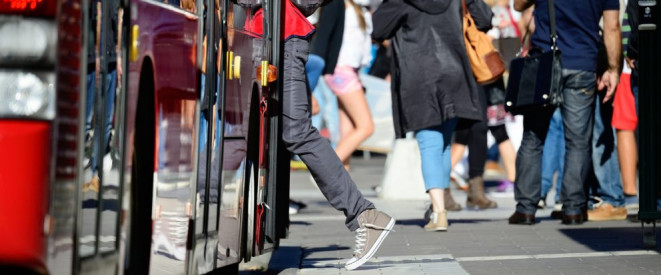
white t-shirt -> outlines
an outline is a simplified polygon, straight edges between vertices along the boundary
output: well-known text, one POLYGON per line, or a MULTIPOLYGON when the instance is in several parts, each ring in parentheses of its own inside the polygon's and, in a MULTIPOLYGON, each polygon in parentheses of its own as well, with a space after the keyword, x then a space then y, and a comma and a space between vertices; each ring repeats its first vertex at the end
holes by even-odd
POLYGON ((344 65, 354 68, 360 68, 361 66, 368 65, 371 59, 371 43, 372 21, 371 15, 364 6, 361 10, 362 11, 366 24, 366 29, 363 31, 360 26, 358 17, 356 11, 351 4, 345 1, 345 18, 343 35, 343 39, 338 59, 337 66, 344 65))

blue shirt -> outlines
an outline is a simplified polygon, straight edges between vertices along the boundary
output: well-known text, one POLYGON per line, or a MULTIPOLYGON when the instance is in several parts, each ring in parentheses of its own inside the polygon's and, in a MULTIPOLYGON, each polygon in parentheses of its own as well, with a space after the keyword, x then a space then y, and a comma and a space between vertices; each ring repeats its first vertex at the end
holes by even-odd
MULTIPOLYGON (((555 0, 556 31, 558 36, 557 44, 562 54, 562 62, 563 68, 593 72, 596 71, 598 50, 601 39, 599 34, 600 28, 599 23, 603 13, 606 10, 619 10, 619 0, 555 0)), ((534 13, 535 23, 535 31, 532 36, 532 45, 548 50, 551 46, 550 31, 550 25, 547 0, 536 0, 534 13)))

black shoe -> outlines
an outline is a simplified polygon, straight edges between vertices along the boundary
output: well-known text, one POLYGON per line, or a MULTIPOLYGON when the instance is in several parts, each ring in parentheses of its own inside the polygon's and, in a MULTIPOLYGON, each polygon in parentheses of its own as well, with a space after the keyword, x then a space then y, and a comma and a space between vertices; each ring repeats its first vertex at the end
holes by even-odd
POLYGON ((524 225, 534 225, 535 223, 535 215, 533 214, 528 214, 517 212, 515 212, 508 220, 509 224, 524 225))
POLYGON ((553 212, 552 210, 550 217, 555 220, 561 220, 563 217, 563 212, 560 210, 554 210, 553 212))
POLYGON ((569 225, 579 225, 583 224, 586 220, 586 216, 582 213, 580 214, 569 214, 571 215, 563 214, 562 217, 562 224, 569 225))

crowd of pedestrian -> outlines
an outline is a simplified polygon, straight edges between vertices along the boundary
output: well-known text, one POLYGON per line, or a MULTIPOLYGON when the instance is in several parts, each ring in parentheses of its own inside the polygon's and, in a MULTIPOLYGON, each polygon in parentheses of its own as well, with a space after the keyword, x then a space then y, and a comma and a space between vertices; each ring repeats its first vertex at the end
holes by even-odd
POLYGON ((431 201, 425 231, 448 231, 448 211, 459 211, 464 208, 450 194, 450 183, 467 181, 465 207, 486 210, 498 207, 497 203, 486 196, 484 174, 489 149, 487 139, 488 131, 493 136, 505 174, 497 189, 503 192, 512 191, 517 204, 516 210, 508 220, 510 224, 534 225, 537 209, 546 208, 555 185, 552 217, 570 225, 578 225, 588 221, 625 220, 629 209, 637 209, 637 149, 636 140, 637 86, 635 28, 636 1, 616 0, 493 0, 387 0, 383 1, 351 0, 327 2, 308 19, 318 31, 288 37, 285 43, 284 93, 285 141, 291 152, 297 154, 311 172, 315 181, 333 206, 345 213, 347 228, 357 232, 357 249, 346 267, 351 270, 370 258, 392 227, 394 219, 378 210, 359 193, 349 175, 349 158, 358 145, 370 136, 374 128, 359 75, 366 72, 390 81, 392 96, 392 112, 396 137, 400 139, 413 132, 418 143, 425 189, 431 201), (499 52, 505 68, 513 58, 537 51, 559 50, 561 54, 560 102, 516 112, 521 116, 511 115, 506 105, 508 72, 486 82, 476 79, 475 64, 469 57, 471 50, 465 34, 466 24, 473 24, 499 52), (522 124, 520 144, 510 139, 506 125, 517 120, 522 124), (465 177, 453 169, 464 157, 468 148, 468 172, 465 177), (326 136, 331 142, 323 140, 316 128, 335 127, 326 136), (318 92, 319 79, 323 81, 333 94, 318 92), (309 39, 311 43, 309 59, 307 54, 309 39))

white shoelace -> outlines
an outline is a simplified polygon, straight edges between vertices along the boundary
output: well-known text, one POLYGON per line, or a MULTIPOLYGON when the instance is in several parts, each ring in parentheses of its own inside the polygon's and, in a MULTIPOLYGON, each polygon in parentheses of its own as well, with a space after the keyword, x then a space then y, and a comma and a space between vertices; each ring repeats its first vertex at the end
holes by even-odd
MULTIPOLYGON (((364 227, 357 229, 356 232, 355 246, 354 255, 358 255, 362 254, 365 248, 366 243, 367 239, 367 232, 368 228, 380 230, 388 230, 387 228, 378 226, 371 224, 365 224, 364 227)), ((395 232, 392 229, 388 231, 395 232)))

